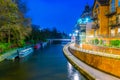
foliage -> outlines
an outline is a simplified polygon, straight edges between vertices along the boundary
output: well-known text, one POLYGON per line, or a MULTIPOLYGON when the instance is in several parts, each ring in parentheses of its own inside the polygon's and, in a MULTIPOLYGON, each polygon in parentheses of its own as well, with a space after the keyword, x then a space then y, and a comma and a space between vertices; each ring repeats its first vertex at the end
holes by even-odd
POLYGON ((30 20, 29 18, 25 18, 25 13, 27 10, 26 4, 21 1, 23 0, 16 0, 16 2, 13 2, 13 0, 0 0, 0 43, 1 41, 0 46, 0 51, 4 51, 11 48, 24 46, 25 44, 25 39, 29 37, 31 33, 31 29, 32 30, 29 24, 30 24, 30 20))
POLYGON ((63 36, 68 36, 64 33, 61 33, 58 31, 57 30, 55 27, 51 30, 47 28, 45 29, 41 29, 41 27, 37 25, 32 25, 32 30, 29 40, 33 40, 35 44, 36 43, 40 41, 45 42, 46 42, 47 39, 57 39, 55 38, 59 39, 57 38, 63 38, 63 36))
POLYGON ((110 42, 110 46, 115 47, 120 47, 120 40, 111 40, 110 42))
POLYGON ((10 49, 10 44, 6 43, 0 43, 0 52, 5 52, 5 51, 10 49))
POLYGON ((18 43, 19 48, 20 47, 24 47, 25 45, 25 41, 23 40, 19 40, 18 43))
POLYGON ((18 15, 17 17, 18 10, 17 5, 12 2, 12 0, 0 0, 0 27, 3 26, 8 26, 10 24, 14 24, 18 22, 18 15))
POLYGON ((99 41, 100 45, 103 45, 103 40, 101 40, 99 41))
POLYGON ((26 38, 28 35, 29 37, 29 35, 31 31, 30 27, 24 27, 27 26, 23 24, 25 18, 22 16, 21 18, 21 14, 23 13, 20 13, 18 5, 15 3, 11 1, 13 0, 0 0, 0 41, 3 42, 9 43, 13 42, 13 43, 15 42, 16 43, 19 41, 17 40, 22 40, 26 38))
POLYGON ((90 42, 93 44, 98 45, 100 43, 98 39, 96 39, 98 38, 94 39, 90 42))
POLYGON ((99 44, 99 40, 96 38, 94 41, 94 42, 96 45, 99 44))

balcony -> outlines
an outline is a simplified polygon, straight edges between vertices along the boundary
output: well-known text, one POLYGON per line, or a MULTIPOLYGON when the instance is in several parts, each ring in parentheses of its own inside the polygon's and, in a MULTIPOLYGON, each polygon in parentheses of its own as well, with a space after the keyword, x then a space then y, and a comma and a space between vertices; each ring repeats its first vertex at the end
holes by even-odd
POLYGON ((112 13, 111 11, 105 12, 105 16, 110 17, 116 14, 116 8, 112 13))
POLYGON ((91 19, 94 21, 98 19, 98 15, 96 14, 94 14, 91 19))
POLYGON ((110 21, 109 24, 110 27, 113 28, 117 26, 117 23, 115 19, 114 21, 110 21))
POLYGON ((120 26, 120 20, 117 21, 117 26, 120 26))
POLYGON ((94 24, 92 25, 92 29, 98 29, 100 27, 98 23, 96 24, 94 24))

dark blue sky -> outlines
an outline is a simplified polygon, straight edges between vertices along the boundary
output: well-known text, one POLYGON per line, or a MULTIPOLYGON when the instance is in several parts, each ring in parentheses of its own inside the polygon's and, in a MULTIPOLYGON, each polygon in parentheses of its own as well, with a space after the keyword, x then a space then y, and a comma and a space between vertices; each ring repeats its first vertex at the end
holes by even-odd
POLYGON ((73 28, 76 23, 77 19, 79 18, 81 14, 84 9, 84 6, 88 3, 91 7, 92 5, 94 1, 95 0, 27 0, 27 4, 29 9, 28 16, 32 18, 32 23, 38 25, 39 25, 43 28, 48 28, 46 27, 50 28, 55 27, 60 31, 64 31, 66 33, 71 33, 73 28))

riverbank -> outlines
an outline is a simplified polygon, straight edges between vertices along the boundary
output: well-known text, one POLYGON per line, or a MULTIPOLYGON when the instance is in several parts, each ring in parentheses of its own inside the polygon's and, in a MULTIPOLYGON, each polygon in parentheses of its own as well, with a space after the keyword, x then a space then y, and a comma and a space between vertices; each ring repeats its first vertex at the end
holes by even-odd
POLYGON ((74 55, 70 52, 68 48, 70 47, 70 44, 66 44, 68 45, 64 46, 63 51, 65 55, 70 61, 71 62, 72 62, 75 67, 77 67, 78 70, 90 80, 120 80, 120 79, 116 77, 101 71, 94 68, 86 64, 82 61, 79 59, 74 55))
MULTIPOLYGON (((15 59, 16 56, 18 56, 18 52, 19 52, 26 49, 32 47, 30 48, 34 48, 35 45, 30 45, 32 46, 25 46, 22 48, 16 48, 8 51, 0 55, 0 62, 6 59, 11 60, 11 59, 15 59)), ((43 47, 47 46, 48 42, 43 42, 41 46, 40 44, 41 47, 39 48, 45 48, 43 47)))
POLYGON ((17 48, 15 49, 14 49, 4 53, 5 54, 0 55, 0 62, 4 60, 8 57, 16 53, 17 53, 18 48, 17 48))

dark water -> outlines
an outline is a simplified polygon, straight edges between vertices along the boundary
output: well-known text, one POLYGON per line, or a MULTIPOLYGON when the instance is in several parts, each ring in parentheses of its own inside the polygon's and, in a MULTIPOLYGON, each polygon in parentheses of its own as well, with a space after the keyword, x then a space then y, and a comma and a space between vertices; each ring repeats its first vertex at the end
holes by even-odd
POLYGON ((57 44, 55 45, 51 45, 47 47, 46 48, 41 50, 37 50, 32 54, 27 57, 22 59, 23 60, 17 61, 4 61, 0 63, 0 80, 86 80, 78 71, 74 69, 72 65, 68 62, 64 56, 62 51, 63 45, 61 44, 57 44))

